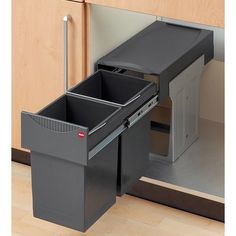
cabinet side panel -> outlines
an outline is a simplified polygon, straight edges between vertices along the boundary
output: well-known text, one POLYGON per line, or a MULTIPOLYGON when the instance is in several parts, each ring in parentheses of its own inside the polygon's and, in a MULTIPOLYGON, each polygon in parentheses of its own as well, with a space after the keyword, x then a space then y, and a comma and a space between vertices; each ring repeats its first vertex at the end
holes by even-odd
POLYGON ((84 38, 84 4, 76 2, 52 0, 48 1, 42 0, 32 1, 34 0, 13 0, 12 9, 12 26, 13 30, 12 35, 12 77, 13 75, 12 89, 12 148, 21 149, 20 132, 21 132, 20 119, 20 114, 22 110, 30 112, 36 112, 60 95, 64 92, 63 71, 63 16, 70 13, 72 20, 69 24, 69 86, 74 85, 84 78, 85 69, 84 60, 85 55, 84 38))

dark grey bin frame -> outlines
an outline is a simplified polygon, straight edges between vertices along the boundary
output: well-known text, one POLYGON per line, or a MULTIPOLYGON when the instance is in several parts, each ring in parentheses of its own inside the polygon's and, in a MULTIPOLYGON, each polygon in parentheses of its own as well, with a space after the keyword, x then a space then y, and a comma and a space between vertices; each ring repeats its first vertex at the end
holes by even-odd
MULTIPOLYGON (((117 119, 112 119, 114 115, 119 113, 120 108, 113 105, 104 104, 86 100, 69 95, 64 95, 47 106, 37 114, 22 112, 22 146, 31 150, 32 181, 33 195, 33 204, 34 216, 43 219, 75 229, 83 232, 91 226, 97 219, 115 203, 116 199, 117 163, 118 138, 115 139, 90 159, 88 154, 89 150, 88 143, 88 139, 96 134, 102 133, 109 134, 109 129, 114 129, 117 125, 117 119), (97 122, 89 127, 81 126, 71 122, 77 119, 74 114, 69 117, 65 117, 64 114, 68 113, 67 109, 72 109, 76 114, 75 110, 82 109, 83 114, 93 111, 93 113, 95 108, 101 111, 103 109, 103 117, 97 117, 97 122), (94 133, 92 128, 95 128, 105 121, 107 122, 106 130, 98 130, 94 133), (78 135, 81 131, 84 137, 78 135), (85 105, 88 110, 83 110, 85 105)), ((99 135, 101 140, 103 135, 99 135)), ((88 123, 84 120, 83 124, 88 123)))
POLYGON ((34 216, 84 232, 106 211, 114 204, 117 191, 118 149, 118 135, 128 128, 128 116, 135 111, 155 93, 155 85, 147 81, 139 80, 140 83, 146 85, 137 92, 142 94, 135 99, 124 106, 117 104, 101 100, 95 101, 88 97, 81 97, 71 92, 58 98, 36 114, 26 112, 22 112, 22 146, 31 150, 33 201, 34 216), (95 113, 98 117, 91 115, 97 122, 87 122, 86 116, 81 120, 82 127, 80 124, 79 116, 77 116, 78 109, 82 111, 82 116, 88 112, 95 113), (104 147, 94 151, 105 139, 110 139, 104 147), (84 138, 78 137, 82 131, 84 138))
POLYGON ((95 70, 100 69, 110 69, 109 68, 125 69, 150 75, 155 75, 159 77, 159 102, 164 101, 169 95, 169 84, 179 73, 185 69, 201 56, 204 55, 204 64, 206 64, 214 57, 213 31, 169 23, 161 21, 156 21, 151 24, 120 45, 109 53, 98 60, 95 66, 95 70))

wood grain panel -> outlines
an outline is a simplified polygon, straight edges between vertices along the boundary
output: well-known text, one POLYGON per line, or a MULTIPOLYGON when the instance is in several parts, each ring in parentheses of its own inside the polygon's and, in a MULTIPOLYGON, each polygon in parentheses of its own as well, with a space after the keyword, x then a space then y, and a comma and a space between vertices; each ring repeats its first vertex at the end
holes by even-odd
POLYGON ((65 1, 70 1, 82 3, 85 1, 83 0, 67 0, 65 1))
POLYGON ((91 65, 91 54, 92 49, 91 40, 92 42, 91 35, 91 29, 92 31, 91 24, 91 5, 89 4, 85 4, 85 34, 86 40, 85 45, 86 49, 85 52, 86 50, 85 56, 86 54, 86 70, 85 74, 87 78, 90 74, 91 75, 92 70, 91 65))
POLYGON ((63 16, 67 14, 71 15, 73 20, 69 24, 69 82, 70 86, 74 85, 84 78, 85 73, 84 18, 84 4, 70 1, 46 0, 13 0, 13 8, 12 12, 13 20, 13 30, 12 35, 13 43, 12 47, 13 69, 12 76, 13 74, 12 93, 13 97, 12 112, 12 144, 13 148, 21 149, 21 142, 20 135, 21 131, 20 120, 20 114, 22 110, 32 112, 36 112, 57 97, 62 94, 64 85, 63 80, 63 16))
POLYGON ((118 0, 120 1, 112 0, 84 0, 88 3, 96 4, 124 9, 134 11, 165 17, 175 19, 191 22, 208 25, 224 28, 224 0, 138 0, 140 1, 132 0, 118 0))

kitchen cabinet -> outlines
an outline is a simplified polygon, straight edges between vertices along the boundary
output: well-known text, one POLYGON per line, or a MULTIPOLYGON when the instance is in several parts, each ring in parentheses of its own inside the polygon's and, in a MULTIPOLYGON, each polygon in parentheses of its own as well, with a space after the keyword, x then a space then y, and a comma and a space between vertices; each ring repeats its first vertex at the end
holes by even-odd
POLYGON ((189 1, 183 0, 174 1, 172 0, 138 0, 140 1, 132 0, 118 0, 120 1, 112 0, 85 0, 86 3, 101 5, 105 6, 118 8, 126 10, 139 12, 153 15, 157 16, 170 18, 184 21, 193 22, 201 24, 210 25, 223 28, 224 26, 224 0, 187 0, 189 1))
POLYGON ((68 74, 69 80, 69 86, 75 85, 84 78, 85 71, 84 22, 84 4, 72 1, 46 0, 13 0, 12 8, 13 22, 13 30, 12 37, 13 43, 12 47, 13 55, 13 71, 12 92, 13 96, 12 101, 12 147, 16 149, 21 149, 21 134, 20 115, 22 110, 35 112, 60 95, 64 92, 63 71, 63 17, 69 13, 72 18, 68 25, 68 45, 69 70, 68 74))
MULTIPOLYGON (((185 210, 222 221, 224 217, 224 175, 223 118, 223 109, 221 101, 223 101, 224 62, 218 60, 225 57, 219 55, 219 49, 224 45, 223 29, 180 21, 176 21, 165 18, 156 18, 152 16, 131 11, 121 10, 126 8, 120 5, 124 1, 107 1, 105 6, 101 6, 102 2, 98 0, 95 4, 90 5, 91 14, 90 37, 90 53, 90 59, 91 69, 96 64, 99 59, 130 38, 150 21, 149 24, 158 20, 162 22, 167 22, 192 27, 214 30, 214 47, 215 57, 204 69, 200 84, 199 99, 192 99, 189 95, 185 96, 186 100, 180 100, 183 109, 190 107, 198 107, 198 102, 200 107, 199 134, 199 139, 185 151, 174 164, 171 164, 159 159, 154 155, 150 155, 149 165, 145 174, 132 189, 129 194, 185 210), (116 8, 106 7, 111 6, 112 2, 116 8), (126 25, 124 26, 120 32, 120 25, 126 25)), ((157 147, 161 154, 168 155, 170 124, 172 118, 171 113, 171 102, 169 102, 162 108, 162 112, 158 116, 160 127, 161 139, 155 141, 152 146, 157 147)), ((195 133, 194 129, 197 125, 192 118, 185 123, 186 133, 185 138, 189 140, 194 138, 188 132, 195 133)), ((122 52, 129 54, 134 51, 131 46, 122 52)), ((186 91, 195 96, 194 93, 190 92, 192 88, 186 84, 186 91)), ((119 61, 128 61, 119 57, 119 61)), ((142 4, 135 4, 136 9, 142 4)), ((195 114, 189 109, 191 116, 195 114)), ((132 1, 126 1, 127 5, 132 1)), ((133 75, 139 76, 139 72, 133 75)), ((154 150, 150 153, 155 153, 154 150)))
MULTIPOLYGON (((182 103, 185 104, 186 118, 191 118, 193 112, 198 112, 197 107, 188 107, 187 102, 180 101, 179 97, 175 98, 184 88, 184 96, 192 96, 185 94, 186 84, 198 92, 198 86, 193 80, 192 76, 199 81, 202 68, 213 58, 213 32, 201 29, 181 27, 176 25, 156 21, 109 53, 97 61, 96 66, 97 71, 88 78, 65 93, 36 114, 28 111, 22 112, 22 146, 31 150, 33 206, 34 216, 84 232, 115 203, 116 195, 121 195, 129 192, 132 187, 146 172, 149 159, 150 112, 158 104, 168 98, 169 94, 173 100, 174 107, 177 99, 177 110, 173 109, 177 120, 183 120, 178 113, 182 113, 182 103), (140 78, 134 74, 145 74, 140 78), (173 90, 171 83, 175 83, 173 90)), ((181 150, 186 149, 185 144, 177 143, 181 150)), ((178 131, 177 135, 186 138, 182 131, 178 131)), ((197 100, 197 96, 193 95, 191 100, 197 100)), ((188 130, 190 136, 194 130, 188 130)), ((65 47, 67 44, 67 37, 65 37, 65 47)))

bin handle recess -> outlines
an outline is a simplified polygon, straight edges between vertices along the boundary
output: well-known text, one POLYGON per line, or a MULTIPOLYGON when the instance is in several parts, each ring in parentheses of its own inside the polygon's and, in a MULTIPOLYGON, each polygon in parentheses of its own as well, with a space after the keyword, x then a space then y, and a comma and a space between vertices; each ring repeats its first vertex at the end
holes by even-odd
POLYGON ((90 135, 94 133, 103 127, 108 123, 105 122, 103 123, 97 127, 96 127, 89 132, 89 136, 90 135))
POLYGON ((123 105, 121 106, 126 107, 127 106, 139 98, 141 95, 140 94, 138 95, 132 99, 127 102, 123 105))
POLYGON ((70 15, 66 15, 63 17, 64 25, 64 92, 66 93, 68 89, 68 21, 72 20, 72 17, 70 15))

